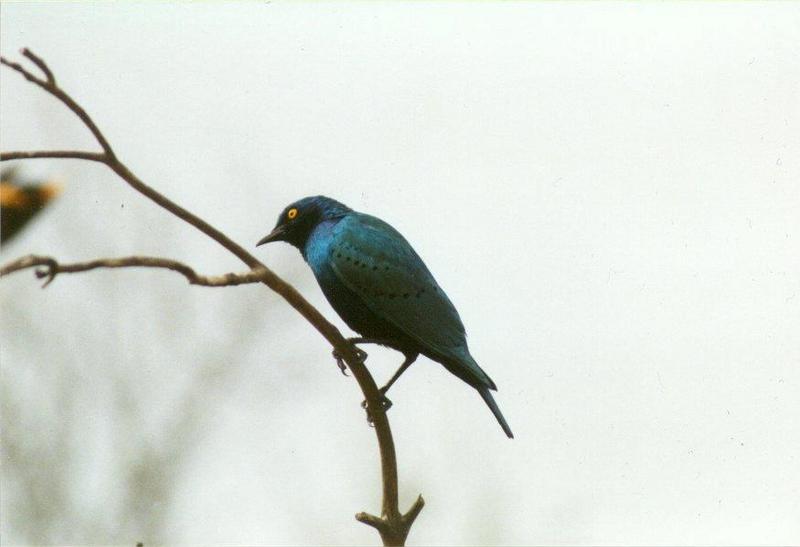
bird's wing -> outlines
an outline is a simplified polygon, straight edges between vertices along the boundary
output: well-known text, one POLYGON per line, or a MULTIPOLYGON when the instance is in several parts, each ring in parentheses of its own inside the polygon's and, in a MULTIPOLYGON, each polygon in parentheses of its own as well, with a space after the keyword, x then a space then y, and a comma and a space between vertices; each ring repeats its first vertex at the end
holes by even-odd
POLYGON ((370 310, 399 329, 422 346, 444 355, 453 355, 466 349, 464 327, 455 308, 433 277, 421 259, 402 235, 384 221, 369 215, 354 213, 339 222, 335 229, 330 258, 332 267, 339 279, 352 291, 357 294, 370 310))

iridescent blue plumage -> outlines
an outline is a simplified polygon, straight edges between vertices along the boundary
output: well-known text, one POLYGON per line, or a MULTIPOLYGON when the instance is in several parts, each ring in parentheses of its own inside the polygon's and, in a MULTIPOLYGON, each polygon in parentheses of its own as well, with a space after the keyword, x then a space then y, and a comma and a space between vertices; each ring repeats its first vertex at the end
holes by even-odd
POLYGON ((495 384, 473 359, 467 347, 465 329, 455 308, 421 259, 403 236, 387 223, 375 217, 357 212, 334 200, 323 196, 315 196, 302 199, 290 205, 282 212, 272 233, 258 243, 280 240, 287 241, 299 249, 311 268, 325 296, 349 327, 367 339, 382 343, 404 353, 407 360, 384 389, 385 391, 420 353, 444 365, 448 370, 475 388, 490 408, 508 436, 514 437, 489 391, 496 390, 495 384))

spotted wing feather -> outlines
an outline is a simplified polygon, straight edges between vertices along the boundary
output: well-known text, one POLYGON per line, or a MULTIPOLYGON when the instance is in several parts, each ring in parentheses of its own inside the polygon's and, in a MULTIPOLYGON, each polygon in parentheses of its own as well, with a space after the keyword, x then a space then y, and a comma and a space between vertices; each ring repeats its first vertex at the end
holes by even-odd
POLYGON ((355 293, 372 312, 395 326, 426 349, 443 356, 457 355, 466 352, 464 327, 453 305, 437 283, 421 259, 402 235, 388 224, 375 217, 356 213, 342 220, 335 228, 330 260, 332 268, 342 283, 355 293))

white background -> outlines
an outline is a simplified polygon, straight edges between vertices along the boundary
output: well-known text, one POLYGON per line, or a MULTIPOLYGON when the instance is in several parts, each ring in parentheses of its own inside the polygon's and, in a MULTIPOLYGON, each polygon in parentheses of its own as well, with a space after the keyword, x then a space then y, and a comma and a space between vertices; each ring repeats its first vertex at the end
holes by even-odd
MULTIPOLYGON (((12 4, 2 3, 2 55, 18 60, 20 47, 29 46, 49 62, 59 81, 93 115, 121 157, 140 177, 249 248, 269 231, 283 206, 304 195, 324 194, 386 219, 408 237, 462 313, 473 355, 499 385, 497 400, 518 438, 508 441, 477 394, 438 365, 422 358, 393 389, 390 416, 398 449, 403 509, 421 492, 428 502, 410 535, 410 544, 800 544, 800 188, 800 6, 795 3, 487 3, 12 4)), ((377 444, 359 406, 360 391, 334 367, 329 347, 288 305, 262 287, 197 289, 170 272, 120 271, 62 276, 43 292, 28 273, 1 282, 3 478, 1 526, 5 543, 375 544, 378 535, 352 518, 358 510, 380 511, 377 444)), ((70 260, 139 254, 173 257, 209 274, 243 269, 227 252, 140 197, 105 168, 77 161, 39 160, 18 165, 21 175, 61 180, 65 193, 24 234, 1 250, 3 262, 31 251, 70 260)), ((53 98, 2 69, 2 150, 97 147, 79 121, 53 98)), ((275 244, 256 252, 342 328, 295 249, 275 244)), ((372 348, 368 362, 379 381, 389 378, 401 356, 372 348)))

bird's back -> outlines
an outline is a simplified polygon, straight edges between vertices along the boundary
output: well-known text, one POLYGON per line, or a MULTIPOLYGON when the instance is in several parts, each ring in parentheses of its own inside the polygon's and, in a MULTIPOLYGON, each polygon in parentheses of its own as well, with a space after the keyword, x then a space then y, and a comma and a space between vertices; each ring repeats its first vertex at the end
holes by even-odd
POLYGON ((414 350, 442 363, 452 372, 470 384, 495 389, 494 383, 471 357, 467 345, 464 327, 455 308, 421 259, 402 235, 386 222, 370 215, 352 212, 329 228, 326 266, 351 295, 326 293, 333 306, 351 327, 363 334, 366 326, 363 309, 370 310, 379 326, 405 343, 414 345, 414 350))

